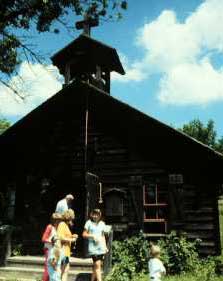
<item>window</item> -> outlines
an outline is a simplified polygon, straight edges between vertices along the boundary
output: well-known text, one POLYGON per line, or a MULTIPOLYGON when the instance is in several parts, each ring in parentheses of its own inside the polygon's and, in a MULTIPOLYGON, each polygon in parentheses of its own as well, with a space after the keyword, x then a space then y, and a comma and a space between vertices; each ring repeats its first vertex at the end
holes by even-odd
POLYGON ((143 186, 143 196, 144 216, 143 220, 144 226, 144 232, 153 233, 166 233, 167 231, 167 204, 165 198, 165 194, 158 185, 153 183, 150 183, 143 186))

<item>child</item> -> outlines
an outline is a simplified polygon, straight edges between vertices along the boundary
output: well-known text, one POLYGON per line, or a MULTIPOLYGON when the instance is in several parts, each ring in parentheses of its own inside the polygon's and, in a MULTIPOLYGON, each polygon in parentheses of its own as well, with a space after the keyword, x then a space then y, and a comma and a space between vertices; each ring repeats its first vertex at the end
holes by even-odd
POLYGON ((44 265, 44 269, 42 281, 49 281, 49 278, 47 268, 47 264, 48 256, 49 252, 52 247, 52 236, 53 238, 56 234, 56 232, 59 222, 61 221, 62 217, 61 215, 57 213, 53 213, 51 217, 51 223, 47 225, 42 236, 42 241, 44 244, 44 254, 45 258, 44 265))
POLYGON ((148 264, 149 270, 149 276, 151 281, 159 281, 161 280, 161 276, 166 274, 166 270, 161 260, 160 259, 160 247, 155 245, 152 245, 150 251, 151 258, 150 259, 148 264))
POLYGON ((85 224, 83 234, 82 233, 83 238, 89 239, 88 240, 88 253, 91 257, 93 261, 93 270, 92 274, 91 281, 100 281, 102 280, 101 273, 101 267, 104 256, 108 251, 106 244, 105 237, 104 233, 109 231, 105 224, 101 219, 101 211, 98 209, 94 209, 90 214, 90 218, 85 224))
POLYGON ((54 242, 54 246, 52 248, 49 253, 48 260, 48 267, 49 281, 61 281, 61 262, 64 256, 60 240, 57 238, 53 238, 54 242))

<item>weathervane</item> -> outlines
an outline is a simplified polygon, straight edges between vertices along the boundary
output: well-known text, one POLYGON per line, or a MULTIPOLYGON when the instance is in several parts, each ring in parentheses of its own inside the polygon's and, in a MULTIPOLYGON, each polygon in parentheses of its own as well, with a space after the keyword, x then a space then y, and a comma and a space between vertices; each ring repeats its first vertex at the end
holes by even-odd
POLYGON ((84 16, 84 20, 76 22, 75 26, 77 30, 82 29, 83 29, 83 34, 90 36, 91 27, 95 27, 99 25, 99 21, 98 18, 92 18, 89 14, 85 14, 84 16))

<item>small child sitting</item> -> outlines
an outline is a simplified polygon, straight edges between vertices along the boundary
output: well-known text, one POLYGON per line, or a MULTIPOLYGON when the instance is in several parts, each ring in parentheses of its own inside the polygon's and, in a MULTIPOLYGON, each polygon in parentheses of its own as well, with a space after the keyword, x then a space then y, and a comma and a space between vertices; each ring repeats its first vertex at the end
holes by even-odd
POLYGON ((61 241, 57 238, 53 238, 53 246, 49 253, 48 260, 48 267, 49 281, 61 281, 61 262, 64 256, 61 244, 61 241))
POLYGON ((166 274, 166 270, 161 260, 160 259, 160 247, 155 245, 152 245, 150 249, 150 255, 151 257, 148 264, 149 272, 149 276, 151 281, 159 281, 161 280, 161 276, 166 274))

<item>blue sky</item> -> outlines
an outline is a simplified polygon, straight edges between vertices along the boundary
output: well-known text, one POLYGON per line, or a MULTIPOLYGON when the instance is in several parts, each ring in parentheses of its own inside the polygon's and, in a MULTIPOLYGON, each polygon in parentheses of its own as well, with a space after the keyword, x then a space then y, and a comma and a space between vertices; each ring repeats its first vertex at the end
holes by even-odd
MULTIPOLYGON (((222 110, 223 106, 223 34, 221 24, 223 17, 223 0, 189 0, 185 1, 179 0, 128 0, 128 10, 124 12, 122 21, 109 23, 104 22, 92 31, 92 36, 114 47, 118 52, 126 72, 126 76, 112 75, 112 87, 111 94, 115 97, 169 125, 179 127, 197 117, 205 123, 210 119, 214 120, 219 137, 223 136, 222 110)), ((37 63, 29 65, 24 61, 18 71, 23 80, 17 76, 13 77, 9 83, 17 85, 26 96, 25 103, 14 99, 3 86, 0 86, 0 117, 4 117, 14 122, 49 97, 61 89, 61 78, 56 70, 51 64, 49 57, 62 48, 78 35, 80 31, 75 31, 70 35, 63 28, 59 35, 48 33, 39 35, 32 30, 32 43, 36 50, 44 55, 47 65, 47 70, 37 63)), ((70 17, 70 25, 74 25, 75 18, 70 17)))

